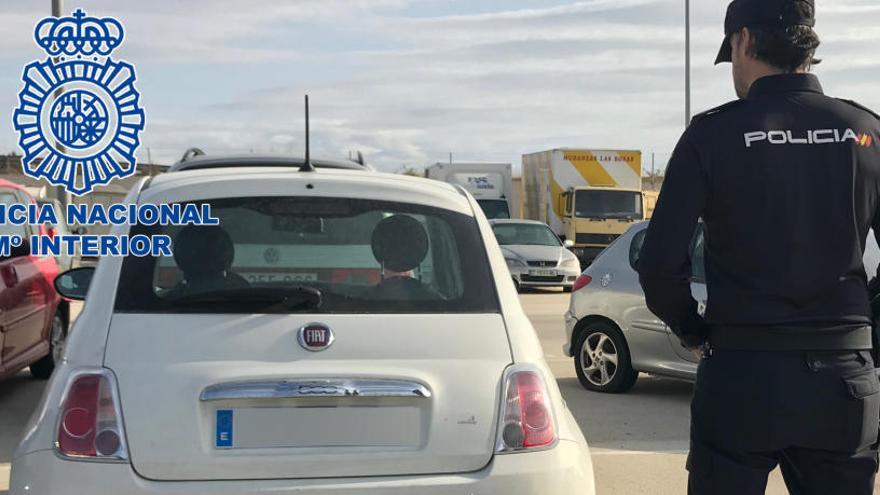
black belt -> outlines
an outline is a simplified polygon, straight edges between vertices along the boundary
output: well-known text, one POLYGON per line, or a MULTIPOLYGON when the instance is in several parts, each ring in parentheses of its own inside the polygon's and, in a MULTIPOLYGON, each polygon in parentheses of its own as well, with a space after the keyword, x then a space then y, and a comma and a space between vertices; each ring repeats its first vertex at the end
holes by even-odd
POLYGON ((708 342, 712 348, 726 350, 777 351, 846 350, 872 350, 872 327, 865 325, 844 325, 846 326, 816 327, 794 326, 714 326, 709 329, 708 342))

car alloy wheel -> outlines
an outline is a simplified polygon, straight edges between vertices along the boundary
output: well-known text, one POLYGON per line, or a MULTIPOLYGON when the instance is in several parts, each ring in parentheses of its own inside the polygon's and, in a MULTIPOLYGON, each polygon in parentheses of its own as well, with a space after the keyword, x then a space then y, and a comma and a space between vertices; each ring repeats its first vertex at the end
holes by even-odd
POLYGON ((633 369, 628 345, 624 336, 618 327, 612 324, 604 322, 593 321, 583 323, 577 330, 574 346, 574 358, 575 370, 579 381, 584 388, 588 390, 605 393, 621 393, 631 389, 638 379, 639 372, 633 369))
POLYGON ((584 341, 581 351, 581 355, 582 369, 585 377, 593 384, 602 387, 608 385, 614 378, 617 372, 618 366, 618 351, 613 341, 609 336, 602 332, 597 331, 588 336, 584 341))

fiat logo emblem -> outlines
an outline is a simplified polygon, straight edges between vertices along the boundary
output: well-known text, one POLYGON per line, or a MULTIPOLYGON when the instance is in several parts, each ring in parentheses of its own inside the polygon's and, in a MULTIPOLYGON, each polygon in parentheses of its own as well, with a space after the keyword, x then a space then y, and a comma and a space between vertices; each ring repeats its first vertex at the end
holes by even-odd
POLYGON ((335 338, 333 332, 327 325, 320 323, 310 323, 300 328, 297 335, 300 346, 309 351, 315 352, 324 350, 331 346, 335 338))

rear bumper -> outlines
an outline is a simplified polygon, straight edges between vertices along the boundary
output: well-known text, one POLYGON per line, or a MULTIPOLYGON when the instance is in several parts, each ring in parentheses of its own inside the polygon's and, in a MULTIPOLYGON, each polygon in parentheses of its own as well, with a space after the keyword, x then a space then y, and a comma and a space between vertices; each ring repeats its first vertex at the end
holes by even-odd
POLYGON ((531 453, 496 455, 485 469, 472 473, 402 477, 346 478, 307 480, 205 481, 172 482, 144 480, 127 464, 89 463, 62 460, 50 449, 21 456, 13 461, 9 495, 57 495, 75 493, 94 495, 192 495, 210 493, 214 495, 285 495, 332 494, 399 495, 416 493, 446 495, 502 493, 506 495, 548 495, 577 493, 587 495, 595 494, 592 466, 587 446, 579 442, 561 440, 553 449, 531 453))

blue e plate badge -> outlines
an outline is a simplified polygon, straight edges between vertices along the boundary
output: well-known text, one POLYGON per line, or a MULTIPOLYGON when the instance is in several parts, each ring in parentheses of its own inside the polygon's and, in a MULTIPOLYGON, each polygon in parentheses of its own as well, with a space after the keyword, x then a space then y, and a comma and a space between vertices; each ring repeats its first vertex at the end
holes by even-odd
POLYGON ((233 410, 216 410, 216 429, 215 448, 231 448, 233 445, 233 410))

